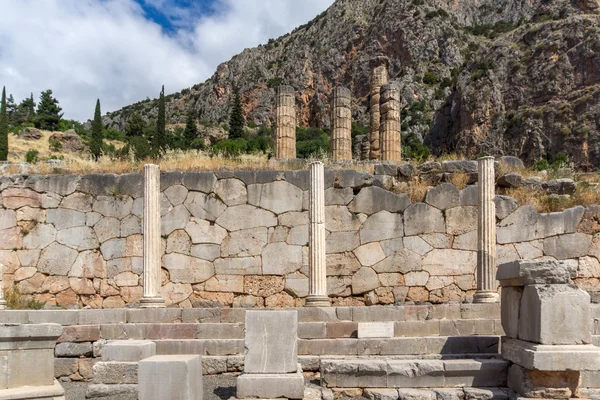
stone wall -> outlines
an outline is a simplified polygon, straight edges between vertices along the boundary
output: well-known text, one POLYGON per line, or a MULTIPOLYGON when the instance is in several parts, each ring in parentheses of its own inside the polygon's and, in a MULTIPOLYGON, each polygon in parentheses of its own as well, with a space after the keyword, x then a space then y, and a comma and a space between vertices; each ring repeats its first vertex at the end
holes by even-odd
MULTIPOLYGON (((217 305, 240 307, 301 307, 308 292, 308 171, 237 171, 210 173, 163 173, 161 177, 163 292, 168 305, 204 307, 217 305)), ((467 300, 475 290, 477 204, 476 186, 459 190, 447 182, 429 189, 424 203, 412 204, 408 196, 400 192, 396 176, 387 167, 375 169, 388 175, 372 175, 352 170, 326 170, 327 287, 334 305, 392 304, 408 301, 436 303, 467 300)), ((64 175, 0 176, 0 262, 5 264, 5 286, 15 283, 20 292, 52 305, 67 307, 117 308, 137 303, 142 295, 142 232, 143 182, 141 175, 64 175)), ((578 207, 560 213, 538 214, 532 206, 519 207, 513 198, 497 196, 498 263, 519 259, 553 258, 570 260, 579 267, 576 282, 587 291, 598 292, 600 272, 600 206, 578 207)))

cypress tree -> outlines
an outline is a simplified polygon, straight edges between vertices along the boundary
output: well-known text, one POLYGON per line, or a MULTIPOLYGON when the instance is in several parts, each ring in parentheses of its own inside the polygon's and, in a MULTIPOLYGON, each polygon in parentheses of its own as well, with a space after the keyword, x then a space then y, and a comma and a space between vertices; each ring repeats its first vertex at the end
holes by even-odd
POLYGON ((56 99, 52 97, 52 90, 48 90, 41 93, 40 102, 38 105, 37 115, 35 119, 35 124, 37 128, 53 131, 58 130, 61 119, 63 115, 61 112, 62 110, 56 99))
POLYGON ((12 94, 10 94, 7 99, 6 105, 8 118, 8 121, 10 125, 14 125, 14 118, 17 107, 17 106, 14 101, 14 98, 12 94))
POLYGON ((8 155, 8 117, 7 113, 6 92, 5 87, 3 87, 2 95, 1 99, 0 108, 0 161, 7 161, 8 155))
POLYGON ((166 145, 166 137, 165 133, 166 125, 166 117, 164 91, 164 84, 161 91, 159 100, 156 130, 153 143, 153 152, 155 156, 159 156, 163 152, 165 151, 166 145))
POLYGON ((92 135, 91 136, 90 151, 92 155, 96 160, 100 157, 102 149, 103 139, 103 129, 101 115, 101 111, 100 102, 98 98, 95 109, 94 118, 92 123, 91 130, 92 135))
POLYGON ((229 139, 244 138, 244 131, 245 119, 243 113, 243 109, 240 96, 237 90, 234 95, 231 114, 230 113, 229 130, 229 139))
POLYGON ((194 113, 191 109, 188 112, 185 130, 184 132, 184 136, 186 140, 188 146, 190 146, 195 139, 197 139, 198 134, 198 130, 195 118, 194 117, 194 113))

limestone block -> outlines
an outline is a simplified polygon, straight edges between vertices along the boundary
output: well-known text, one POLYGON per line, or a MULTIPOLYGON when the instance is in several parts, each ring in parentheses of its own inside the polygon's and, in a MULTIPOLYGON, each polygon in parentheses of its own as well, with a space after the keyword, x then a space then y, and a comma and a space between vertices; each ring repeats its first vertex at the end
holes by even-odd
POLYGON ((301 371, 291 374, 244 374, 238 377, 237 382, 237 389, 236 396, 241 399, 248 398, 277 398, 300 399, 304 398, 304 377, 301 371))
POLYGON ((287 243, 291 245, 297 245, 304 246, 308 245, 309 237, 309 230, 308 225, 298 226, 294 227, 290 230, 289 235, 287 239, 287 243))
POLYGON ((502 220, 498 225, 497 232, 497 240, 499 244, 503 244, 530 241, 539 238, 537 230, 538 226, 539 215, 534 206, 522 206, 502 220))
POLYGON ((93 211, 101 214, 105 216, 121 219, 130 214, 133 206, 133 199, 128 196, 98 196, 93 205, 93 211))
POLYGON ((564 223, 564 227, 565 233, 575 233, 586 211, 585 207, 581 206, 576 206, 578 207, 571 208, 563 211, 564 223))
POLYGON ((360 239, 362 244, 373 242, 378 242, 384 240, 402 237, 404 233, 403 222, 403 217, 401 214, 393 213, 386 211, 380 211, 367 219, 362 226, 360 230, 360 239))
POLYGON ((16 226, 17 225, 16 212, 12 210, 8 210, 0 209, 0 230, 2 230, 12 228, 16 226))
POLYGON ((422 259, 420 255, 408 249, 401 249, 373 266, 373 269, 378 273, 399 273, 406 274, 412 271, 420 271, 422 268, 422 259))
POLYGON ((349 205, 350 211, 354 213, 362 213, 370 215, 383 211, 387 211, 392 213, 403 212, 411 203, 409 197, 405 194, 396 194, 379 187, 371 186, 362 189, 355 197, 349 205))
POLYGON ((217 218, 216 223, 220 226, 231 232, 238 230, 249 229, 257 227, 271 227, 277 225, 277 219, 275 215, 269 211, 263 210, 250 205, 241 205, 237 206, 229 207, 217 218))
POLYGON ((360 237, 358 232, 347 231, 349 232, 333 232, 328 235, 326 239, 326 248, 327 254, 340 253, 350 252, 360 246, 360 237))
POLYGON ((498 267, 496 278, 500 281, 503 286, 524 286, 538 284, 569 284, 574 276, 575 278, 576 270, 570 263, 551 260, 546 261, 518 260, 512 262, 503 264, 498 267))
POLYGON ((138 384, 138 362, 102 362, 97 362, 93 367, 93 382, 96 384, 138 384))
POLYGON ((256 256, 260 255, 267 244, 267 237, 268 229, 264 227, 258 227, 250 229, 237 231, 233 232, 222 241, 221 248, 221 257, 243 257, 256 256))
POLYGON ((414 252, 420 255, 425 255, 434 248, 419 236, 404 237, 403 243, 405 248, 414 252))
POLYGON ((57 242, 80 251, 89 250, 98 248, 98 240, 95 233, 91 228, 83 226, 81 227, 67 228, 59 231, 56 238, 57 242))
POLYGON ((200 244, 191 246, 191 255, 198 258, 209 261, 213 261, 220 257, 221 250, 219 245, 211 244, 200 244))
POLYGON ((200 283, 205 281, 214 275, 215 271, 213 264, 210 262, 181 254, 175 253, 164 255, 163 260, 163 267, 169 271, 171 281, 175 283, 200 283))
POLYGON ((536 344, 515 339, 503 338, 502 345, 502 357, 507 360, 519 365, 526 369, 544 371, 572 371, 595 370, 600 369, 600 349, 592 345, 544 345, 536 344))
POLYGON ((574 394, 571 389, 579 387, 579 371, 563 371, 557 372, 528 370, 517 365, 513 364, 509 369, 508 378, 508 387, 515 392, 527 398, 541 398, 566 399, 571 398, 574 394))
POLYGON ((156 346, 155 342, 148 340, 119 340, 117 341, 109 341, 103 346, 102 353, 102 360, 105 361, 132 362, 137 362, 155 355, 156 353, 156 346))
POLYGON ((308 278, 301 274, 288 275, 285 280, 285 291, 293 296, 297 298, 303 298, 308 296, 308 278))
POLYGON ((345 188, 341 189, 333 188, 329 188, 325 190, 325 204, 330 206, 333 205, 348 205, 353 198, 354 194, 352 188, 345 188))
POLYGON ((449 183, 445 183, 428 190, 426 197, 425 202, 441 210, 444 210, 460 206, 460 193, 458 189, 453 185, 449 183))
POLYGON ((278 181, 259 185, 248 185, 248 203, 273 212, 277 214, 293 211, 302 211, 302 205, 303 193, 301 189, 291 183, 283 181, 278 181))
POLYGON ((183 204, 188 194, 188 190, 185 186, 179 185, 173 185, 165 190, 164 193, 167 198, 171 204, 171 205, 175 206, 183 204))
POLYGON ((112 239, 105 242, 100 246, 100 250, 105 260, 109 261, 114 259, 121 258, 125 257, 126 243, 126 239, 112 239))
POLYGON ((544 249, 545 255, 554 257, 557 259, 561 260, 581 257, 587 255, 591 246, 592 240, 592 236, 584 233, 575 233, 573 234, 568 234, 546 238, 544 241, 544 249))
POLYGON ((286 373, 296 372, 298 368, 297 361, 297 330, 298 316, 296 310, 274 311, 252 311, 248 310, 245 317, 245 345, 246 351, 244 363, 244 372, 251 374, 286 373))
POLYGON ((247 202, 247 192, 246 185, 241 181, 237 179, 220 179, 216 184, 214 190, 215 194, 228 206, 232 206, 244 204, 247 202))
POLYGON ((445 233, 446 231, 445 221, 442 212, 438 209, 423 203, 419 203, 409 206, 404 213, 404 225, 405 235, 408 236, 433 233, 445 233))
POLYGON ((590 328, 590 295, 573 285, 531 285, 525 287, 521 300, 518 331, 518 339, 541 344, 554 345, 587 344, 591 343, 590 328))
POLYGON ((394 337, 394 322, 364 322, 362 323, 358 323, 358 339, 367 338, 390 338, 394 337))
POLYGON ((232 275, 256 275, 261 273, 261 257, 248 257, 244 258, 228 258, 224 259, 220 258, 215 260, 214 263, 215 270, 217 274, 232 275))
POLYGON ((280 214, 278 218, 280 225, 287 227, 294 227, 300 225, 308 225, 309 219, 308 212, 287 212, 289 213, 280 214))
POLYGON ((54 241, 56 237, 57 232, 53 225, 47 224, 37 224, 23 239, 23 247, 26 249, 43 249, 54 241))
POLYGON ((45 273, 51 275, 68 275, 69 272, 78 255, 78 251, 56 243, 52 243, 41 252, 40 258, 37 267, 39 272, 45 273))
POLYGON ((100 243, 103 243, 108 240, 118 238, 121 236, 121 227, 120 222, 118 219, 110 217, 102 217, 94 226, 94 230, 100 243))
POLYGON ((165 299, 167 306, 180 303, 188 299, 193 292, 191 284, 179 284, 170 282, 165 285, 161 287, 160 292, 161 296, 165 299))
POLYGON ((502 326, 507 336, 511 338, 517 338, 518 336, 519 314, 521 298, 523 293, 523 288, 519 287, 503 287, 501 293, 501 316, 502 326))
POLYGON ((203 398, 203 390, 202 367, 201 357, 197 355, 164 355, 160 356, 156 356, 140 361, 138 374, 139 378, 139 400, 162 400, 175 399, 190 400, 203 398))
POLYGON ((64 209, 51 209, 47 211, 47 216, 46 220, 48 224, 53 224, 57 230, 86 225, 86 214, 81 212, 72 210, 64 209))
POLYGON ((351 213, 346 206, 325 206, 325 225, 327 230, 331 232, 342 231, 355 231, 360 228, 362 221, 356 216, 351 213))
POLYGON ((56 344, 55 353, 57 357, 81 357, 79 356, 87 357, 91 356, 93 351, 91 343, 80 343, 65 342, 56 344))
POLYGON ((211 244, 220 245, 227 235, 227 231, 218 225, 212 225, 209 221, 200 219, 192 218, 185 228, 186 231, 194 244, 211 244))
POLYGON ((194 192, 190 192, 187 197, 184 203, 185 206, 189 211, 193 217, 204 220, 214 221, 226 210, 227 206, 213 194, 209 195, 202 193, 194 192))
POLYGON ((352 278, 352 294, 360 294, 368 292, 379 287, 379 280, 376 272, 371 268, 367 267, 363 267, 354 274, 352 278))
POLYGON ((287 275, 300 269, 303 264, 303 254, 301 246, 288 245, 287 243, 272 243, 266 246, 262 254, 262 270, 265 275, 287 275))
POLYGON ((60 206, 62 208, 70 209, 82 212, 88 212, 92 211, 93 197, 89 194, 78 192, 79 193, 74 193, 66 197, 61 201, 60 206))
POLYGON ((2 199, 4 208, 11 209, 18 209, 27 206, 37 208, 41 207, 41 195, 33 190, 20 188, 10 188, 2 191, 2 199))
POLYGON ((141 219, 133 215, 129 215, 122 220, 120 230, 121 228, 121 237, 127 237, 133 235, 142 234, 141 219))
POLYGON ((381 246, 378 242, 373 242, 361 246, 354 250, 354 253, 359 261, 363 266, 372 266, 385 259, 386 257, 381 246))
POLYGON ((361 268, 361 264, 353 253, 349 252, 348 253, 334 254, 329 254, 326 256, 327 274, 329 276, 350 276, 352 275, 361 268))
POLYGON ((460 235, 468 232, 477 230, 478 212, 478 207, 474 206, 469 206, 465 207, 457 207, 446 210, 446 223, 447 233, 453 235, 460 235))
POLYGON ((172 233, 167 239, 166 244, 166 253, 179 253, 189 255, 191 247, 191 240, 188 234, 183 230, 177 230, 172 233))
POLYGON ((537 236, 541 238, 564 234, 564 217, 563 212, 555 212, 553 213, 544 213, 539 215, 537 230, 537 236))
POLYGON ((515 243, 515 247, 521 259, 529 260, 538 258, 543 257, 544 253, 543 252, 543 243, 540 240, 536 241, 527 242, 519 243, 515 243))
POLYGON ((190 190, 203 192, 204 193, 208 193, 212 192, 217 179, 214 173, 188 173, 182 173, 182 184, 190 190))
POLYGON ((476 257, 476 252, 450 249, 444 250, 438 249, 434 249, 423 258, 422 268, 431 275, 447 275, 451 276, 460 275, 473 274, 475 270, 477 262, 476 257))
POLYGON ((190 214, 184 205, 176 206, 165 215, 161 219, 161 235, 170 235, 174 230, 184 229, 187 225, 190 218, 190 214))

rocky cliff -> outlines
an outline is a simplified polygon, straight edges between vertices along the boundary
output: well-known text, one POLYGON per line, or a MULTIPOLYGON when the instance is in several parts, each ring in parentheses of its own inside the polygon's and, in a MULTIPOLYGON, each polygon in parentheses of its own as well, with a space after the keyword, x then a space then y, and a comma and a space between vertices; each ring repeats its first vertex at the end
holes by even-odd
MULTIPOLYGON (((400 83, 403 97, 403 134, 423 140, 437 152, 459 151, 475 155, 480 153, 513 154, 529 160, 566 151, 576 163, 600 166, 600 91, 600 21, 598 0, 337 0, 327 11, 293 32, 253 49, 248 49, 220 66, 208 81, 168 97, 167 112, 170 123, 183 123, 188 108, 194 109, 202 120, 217 124, 227 120, 231 95, 234 89, 240 90, 247 119, 259 123, 272 123, 275 89, 282 81, 295 88, 300 123, 306 126, 328 126, 329 96, 334 85, 344 85, 350 88, 355 98, 353 109, 354 120, 367 125, 370 71, 375 65, 387 64, 392 79, 400 83)), ((146 100, 110 114, 105 119, 106 126, 123 128, 133 111, 140 111, 148 120, 156 114, 155 100, 146 100)))

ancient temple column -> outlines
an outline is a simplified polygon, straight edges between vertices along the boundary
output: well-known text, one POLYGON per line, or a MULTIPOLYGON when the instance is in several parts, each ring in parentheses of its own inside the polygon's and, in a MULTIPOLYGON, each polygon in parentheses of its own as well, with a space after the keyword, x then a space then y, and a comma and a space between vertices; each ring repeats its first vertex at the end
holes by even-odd
POLYGON ((4 272, 5 268, 4 264, 0 263, 0 310, 5 309, 7 304, 4 297, 4 272))
POLYGON ((344 87, 339 87, 334 89, 332 94, 331 117, 331 138, 330 142, 331 158, 334 160, 352 160, 352 124, 351 101, 351 94, 350 90, 344 87))
POLYGON ((295 95, 294 89, 291 86, 283 85, 278 88, 277 93, 275 132, 275 158, 280 159, 291 159, 296 158, 296 118, 295 95))
POLYGON ((309 267, 309 294, 306 300, 306 306, 311 307, 330 306, 330 302, 327 294, 326 269, 325 219, 324 178, 324 166, 322 162, 311 162, 309 169, 309 267))
POLYGON ((401 161, 401 135, 400 112, 400 91, 396 84, 386 84, 381 87, 380 92, 380 144, 381 150, 380 152, 382 161, 394 162, 401 161))
POLYGON ((478 188, 479 196, 478 231, 477 282, 477 290, 474 296, 474 303, 493 303, 499 301, 499 296, 497 291, 496 270, 496 222, 495 197, 495 184, 494 157, 485 157, 478 160, 478 188))
POLYGON ((370 126, 370 153, 369 158, 372 160, 380 160, 380 145, 379 141, 380 133, 380 87, 388 82, 388 77, 387 68, 384 66, 379 66, 372 71, 371 82, 371 94, 370 107, 371 111, 370 126))
POLYGON ((160 203, 160 169, 158 165, 147 164, 144 168, 144 207, 143 230, 143 267, 144 271, 143 282, 143 297, 140 301, 141 308, 154 308, 165 307, 165 300, 160 296, 161 280, 161 226, 160 203))

